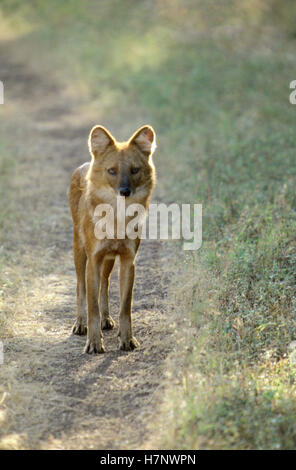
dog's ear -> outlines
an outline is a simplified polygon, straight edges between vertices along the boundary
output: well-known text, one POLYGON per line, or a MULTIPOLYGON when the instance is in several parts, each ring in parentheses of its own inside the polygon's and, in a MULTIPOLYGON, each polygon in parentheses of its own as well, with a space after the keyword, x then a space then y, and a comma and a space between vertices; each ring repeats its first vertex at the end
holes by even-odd
POLYGON ((93 127, 89 135, 88 144, 89 150, 92 156, 96 158, 104 153, 109 146, 114 144, 114 139, 112 136, 103 126, 98 125, 93 127))
POLYGON ((152 127, 148 125, 145 125, 138 129, 135 133, 131 138, 129 142, 131 143, 129 144, 135 144, 141 151, 144 155, 148 156, 152 155, 156 147, 155 137, 155 133, 152 127))

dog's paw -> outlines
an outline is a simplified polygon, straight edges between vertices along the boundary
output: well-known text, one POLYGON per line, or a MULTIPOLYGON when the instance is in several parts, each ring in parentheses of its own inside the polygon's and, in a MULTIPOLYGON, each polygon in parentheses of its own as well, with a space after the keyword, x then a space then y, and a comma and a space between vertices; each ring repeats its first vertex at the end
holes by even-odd
POLYGON ((104 344, 103 344, 102 340, 98 341, 99 340, 92 340, 88 339, 86 342, 85 348, 84 349, 84 353, 93 354, 100 354, 105 352, 104 344))
POLYGON ((115 327, 115 323, 112 317, 111 316, 107 316, 109 317, 102 318, 102 329, 106 329, 105 330, 109 329, 113 329, 115 327))
POLYGON ((134 336, 130 338, 126 339, 120 339, 119 349, 122 350, 127 351, 131 351, 139 347, 139 343, 134 336))
POLYGON ((72 329, 72 334, 77 335, 78 335, 82 336, 87 334, 87 326, 81 323, 76 321, 73 326, 72 329))

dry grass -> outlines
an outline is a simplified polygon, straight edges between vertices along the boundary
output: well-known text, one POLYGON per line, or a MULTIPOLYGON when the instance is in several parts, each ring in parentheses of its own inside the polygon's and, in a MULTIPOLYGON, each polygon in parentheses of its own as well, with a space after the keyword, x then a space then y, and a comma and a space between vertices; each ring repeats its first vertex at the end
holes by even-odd
MULTIPOLYGON (((145 423, 154 412, 162 375, 163 362, 171 348, 164 303, 166 272, 161 267, 167 249, 158 242, 144 242, 139 258, 134 307, 134 330, 142 346, 133 355, 119 352, 115 331, 105 333, 106 355, 86 358, 82 353, 85 338, 71 337, 71 328, 75 315, 75 279, 72 252, 72 225, 67 198, 67 190, 72 170, 88 158, 86 142, 88 131, 96 121, 92 110, 82 112, 79 103, 73 101, 60 89, 52 88, 48 78, 35 74, 20 62, 13 63, 6 55, 5 60, 6 79, 11 85, 6 97, 9 104, 9 115, 2 109, 1 119, 5 121, 5 139, 10 158, 3 160, 6 184, 3 188, 3 196, 7 202, 2 218, 1 323, 1 338, 4 343, 4 363, 0 368, 1 433, 0 444, 1 449, 90 448, 124 448, 139 447, 147 434, 145 423), (16 67, 23 80, 21 88, 14 75, 16 67), (35 96, 33 102, 28 97, 28 93, 35 96), (17 140, 14 134, 17 125, 17 140)), ((116 321, 119 297, 117 288, 112 291, 111 309, 116 321)), ((135 123, 126 123, 131 128, 135 123)), ((14 52, 14 44, 9 51, 14 52)))

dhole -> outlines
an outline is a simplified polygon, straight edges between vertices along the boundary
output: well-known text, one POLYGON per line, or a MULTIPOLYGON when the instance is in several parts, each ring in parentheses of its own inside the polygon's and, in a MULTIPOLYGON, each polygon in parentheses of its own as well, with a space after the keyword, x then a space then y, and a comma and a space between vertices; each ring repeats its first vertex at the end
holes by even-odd
POLYGON ((88 144, 91 155, 91 162, 83 164, 73 172, 70 185, 69 199, 74 228, 73 238, 74 258, 77 277, 77 317, 72 330, 74 334, 81 335, 88 334, 84 352, 89 353, 101 353, 105 351, 101 329, 112 329, 115 324, 109 313, 108 294, 110 276, 117 254, 120 258, 120 308, 119 327, 120 349, 128 351, 137 347, 138 343, 132 332, 131 310, 135 268, 135 259, 140 243, 140 238, 133 239, 97 239, 94 232, 95 224, 94 210, 98 204, 111 204, 116 214, 117 195, 124 196, 126 205, 136 203, 141 204, 147 209, 149 201, 155 182, 155 171, 152 159, 152 155, 155 148, 155 134, 151 126, 142 126, 127 142, 117 142, 109 132, 102 126, 95 126, 90 132, 88 144), (85 308, 87 303, 88 313, 86 327, 85 308))

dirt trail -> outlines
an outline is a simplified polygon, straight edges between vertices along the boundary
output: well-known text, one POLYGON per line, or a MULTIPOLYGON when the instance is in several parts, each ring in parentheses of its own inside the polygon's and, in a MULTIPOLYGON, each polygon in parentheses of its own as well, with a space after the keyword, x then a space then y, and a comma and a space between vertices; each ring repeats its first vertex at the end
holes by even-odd
MULTIPOLYGON (((82 449, 96 448, 131 449, 144 447, 161 396, 165 360, 173 346, 172 332, 166 300, 169 275, 166 271, 167 247, 158 241, 143 241, 137 262, 133 312, 134 332, 141 347, 132 353, 119 352, 116 330, 104 332, 107 354, 95 356, 82 355, 85 338, 70 335, 75 315, 75 276, 72 252, 72 227, 67 197, 67 190, 72 170, 89 158, 86 146, 88 131, 94 123, 93 118, 83 113, 79 101, 72 100, 59 88, 50 84, 49 80, 30 72, 25 64, 13 62, 2 54, 2 79, 5 85, 5 106, 1 110, 1 119, 5 120, 5 135, 12 153, 18 161, 12 181, 14 192, 14 208, 17 220, 13 222, 15 228, 4 242, 4 249, 7 254, 7 280, 13 280, 15 287, 4 289, 4 304, 6 311, 13 311, 11 333, 4 338, 5 358, 4 364, 0 366, 2 398, 0 420, 0 444, 1 448, 82 449)), ((112 317, 117 321, 119 302, 116 271, 111 286, 110 304, 112 317)), ((125 121, 125 128, 132 132, 137 124, 125 121)), ((117 122, 110 130, 118 137, 117 122)))

